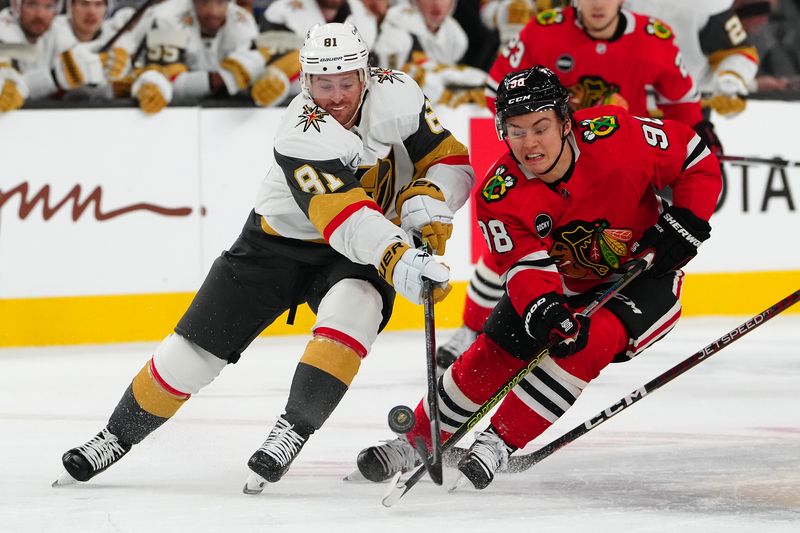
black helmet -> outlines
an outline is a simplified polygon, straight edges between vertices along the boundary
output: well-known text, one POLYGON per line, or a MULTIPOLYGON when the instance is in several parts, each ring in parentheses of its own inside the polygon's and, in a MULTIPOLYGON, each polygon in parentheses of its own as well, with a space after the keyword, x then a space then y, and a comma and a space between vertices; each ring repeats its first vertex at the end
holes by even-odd
POLYGON ((568 99, 570 94, 554 73, 549 69, 540 65, 531 68, 509 73, 502 80, 497 91, 495 120, 498 136, 502 141, 506 136, 505 120, 509 117, 554 108, 555 112, 563 121, 569 117, 568 99))

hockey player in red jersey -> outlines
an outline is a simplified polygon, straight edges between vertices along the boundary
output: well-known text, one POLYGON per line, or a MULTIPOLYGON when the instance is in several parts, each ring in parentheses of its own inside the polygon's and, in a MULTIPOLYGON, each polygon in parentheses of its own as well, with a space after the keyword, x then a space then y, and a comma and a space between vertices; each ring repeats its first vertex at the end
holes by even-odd
MULTIPOLYGON (((576 7, 542 11, 525 26, 517 39, 512 39, 499 55, 490 71, 486 88, 487 104, 493 109, 498 81, 510 72, 541 64, 554 71, 570 93, 570 107, 574 110, 610 103, 624 106, 635 115, 645 117, 651 114, 647 101, 648 87, 655 91, 657 104, 664 118, 678 120, 694 128, 715 153, 721 149, 711 124, 703 119, 699 94, 684 65, 670 28, 656 19, 620 8, 624 0, 577 0, 576 7)), ((437 356, 440 367, 446 367, 473 341, 502 293, 499 278, 501 271, 490 255, 485 254, 479 260, 469 285, 463 315, 463 326, 452 339, 440 346, 437 356)))
MULTIPOLYGON (((478 222, 493 257, 504 273, 504 293, 475 342, 445 371, 437 385, 444 441, 460 427, 479 407, 548 343, 551 353, 502 402, 486 430, 478 434, 468 454, 459 462, 460 483, 470 482, 478 489, 486 488, 513 451, 526 445, 559 418, 575 401, 585 387, 611 362, 630 360, 669 332, 681 315, 681 267, 696 255, 699 245, 711 236, 708 222, 722 186, 718 161, 695 132, 681 122, 635 117, 616 105, 579 110, 571 116, 567 106, 568 93, 551 70, 539 66, 506 76, 498 89, 496 123, 499 136, 510 147, 475 192, 478 222), (647 270, 589 318, 576 314, 622 273, 634 256, 648 260, 647 270), (674 190, 674 205, 666 205, 654 192, 667 185, 674 190)), ((430 446, 430 422, 425 398, 415 409, 416 424, 407 436, 363 450, 358 456, 358 468, 367 479, 381 480, 416 463, 410 442, 420 437, 430 446)))

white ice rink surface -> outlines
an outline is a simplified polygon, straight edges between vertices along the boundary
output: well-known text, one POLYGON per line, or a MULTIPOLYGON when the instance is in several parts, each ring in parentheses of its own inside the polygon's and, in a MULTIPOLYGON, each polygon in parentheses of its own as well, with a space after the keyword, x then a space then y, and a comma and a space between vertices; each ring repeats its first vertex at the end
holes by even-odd
MULTIPOLYGON (((64 450, 88 440, 102 427, 128 383, 149 356, 155 344, 0 350, 0 532, 306 532, 548 531, 667 532, 800 532, 800 315, 780 315, 523 474, 499 476, 487 490, 451 494, 425 480, 390 510, 379 505, 385 485, 343 482, 361 448, 391 436, 385 421, 387 411, 397 403, 415 404, 425 389, 423 333, 384 333, 342 403, 321 432, 313 436, 285 478, 256 497, 240 492, 248 473, 246 461, 263 440, 272 421, 282 411, 295 364, 305 344, 305 336, 257 340, 237 365, 227 368, 217 380, 189 401, 176 416, 108 471, 86 484, 55 489, 49 485, 61 472, 60 457, 64 450)), ((545 443, 605 408, 740 323, 744 318, 684 319, 670 336, 630 363, 610 366, 587 390, 568 414, 536 442, 545 443)), ((455 478, 453 470, 445 470, 446 483, 455 478)), ((449 337, 450 331, 439 331, 440 341, 449 337)))

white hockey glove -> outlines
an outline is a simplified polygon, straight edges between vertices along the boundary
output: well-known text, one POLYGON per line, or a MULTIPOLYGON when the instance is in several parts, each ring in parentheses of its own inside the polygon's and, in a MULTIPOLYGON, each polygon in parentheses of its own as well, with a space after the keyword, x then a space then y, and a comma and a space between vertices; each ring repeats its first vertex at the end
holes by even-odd
POLYGON ((9 66, 5 67, 0 67, 0 113, 12 111, 18 109, 23 106, 25 100, 29 95, 29 90, 27 85, 21 75, 13 68, 9 66))
POLYGON ((444 201, 444 196, 438 186, 424 179, 418 179, 403 188, 398 195, 397 201, 398 211, 401 217, 401 228, 410 235, 418 236, 422 241, 430 245, 432 252, 436 255, 444 255, 447 241, 451 236, 453 229, 453 213, 444 201))
POLYGON ((745 109, 746 105, 746 101, 742 96, 748 95, 748 90, 745 82, 739 75, 731 71, 723 71, 717 75, 714 85, 714 92, 713 96, 704 102, 715 111, 721 115, 731 116, 739 113, 745 109))
POLYGON ((157 113, 167 106, 171 100, 173 95, 172 83, 160 72, 156 70, 147 70, 140 75, 134 82, 131 88, 131 96, 138 100, 140 109, 146 113, 151 114, 157 113))
POLYGON ((80 44, 59 54, 54 70, 54 75, 57 86, 64 91, 72 90, 87 85, 102 85, 106 83, 106 79, 100 55, 90 50, 92 45, 80 44))
POLYGON ((449 283, 449 270, 443 265, 435 261, 433 257, 423 251, 413 248, 402 242, 395 242, 387 247, 382 256, 378 271, 385 281, 391 284, 397 292, 410 301, 416 304, 422 304, 422 296, 423 278, 430 279, 435 283, 432 293, 434 302, 442 301, 452 289, 449 283))
POLYGON ((257 50, 243 50, 233 52, 221 61, 218 73, 222 79, 229 94, 234 95, 243 90, 247 89, 255 80, 261 76, 265 69, 265 57, 257 50))

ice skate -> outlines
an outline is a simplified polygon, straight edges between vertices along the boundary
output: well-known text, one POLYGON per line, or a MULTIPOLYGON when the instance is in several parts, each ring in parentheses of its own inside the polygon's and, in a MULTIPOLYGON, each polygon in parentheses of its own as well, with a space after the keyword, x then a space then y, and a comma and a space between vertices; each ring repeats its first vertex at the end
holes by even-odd
POLYGON ((478 434, 475 441, 468 451, 467 455, 460 460, 457 468, 461 473, 451 488, 450 492, 472 485, 476 489, 481 490, 487 487, 492 481, 496 472, 507 469, 509 456, 515 449, 506 444, 491 426, 486 430, 478 434))
POLYGON ((130 450, 132 446, 119 441, 117 437, 106 427, 93 438, 85 444, 69 450, 62 457, 62 462, 66 470, 64 474, 51 485, 60 486, 71 484, 77 481, 85 482, 105 470, 124 456, 130 450))
POLYGON ((356 459, 359 472, 369 481, 380 482, 387 480, 399 472, 405 472, 422 463, 413 447, 403 436, 390 441, 384 441, 384 444, 370 447, 361 451, 356 459))
POLYGON ((248 466, 253 472, 248 479, 243 490, 246 494, 255 494, 261 492, 266 482, 275 483, 287 472, 291 464, 305 444, 308 438, 300 435, 294 430, 292 425, 282 417, 279 417, 270 432, 267 438, 261 446, 251 457, 248 462, 248 466))

